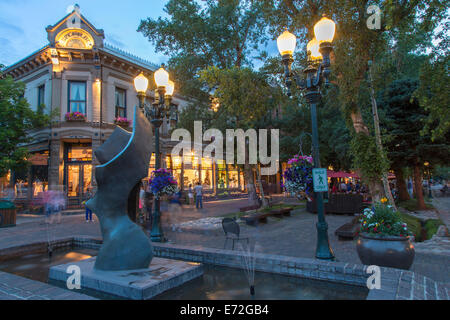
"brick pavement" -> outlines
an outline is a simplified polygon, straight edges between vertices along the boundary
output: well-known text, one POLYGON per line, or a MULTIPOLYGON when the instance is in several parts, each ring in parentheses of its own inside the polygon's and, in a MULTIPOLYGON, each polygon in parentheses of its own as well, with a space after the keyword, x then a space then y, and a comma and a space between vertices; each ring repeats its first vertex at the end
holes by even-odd
POLYGON ((0 300, 97 300, 89 296, 70 291, 40 282, 28 279, 11 274, 2 272, 0 272, 0 300))
MULTIPOLYGON (((258 244, 262 253, 284 255, 293 257, 314 258, 317 234, 315 224, 318 217, 301 209, 291 217, 279 219, 269 218, 268 224, 255 227, 242 225, 242 235, 249 237, 258 244)), ((72 236, 82 236, 101 237, 99 223, 86 223, 83 215, 73 216, 63 216, 61 224, 54 224, 49 227, 45 225, 43 216, 30 219, 14 228, 0 229, 0 249, 38 241, 43 241, 72 236)), ((177 221, 185 221, 210 216, 218 216, 239 211, 239 207, 246 203, 246 200, 236 200, 234 201, 221 201, 213 203, 205 203, 205 209, 198 211, 191 207, 186 207, 181 211, 169 214, 165 213, 166 217, 163 221, 163 228, 166 235, 172 244, 181 244, 185 246, 198 246, 208 248, 223 248, 225 239, 222 231, 207 234, 171 232, 170 224, 174 219, 174 214, 177 221)), ((450 282, 450 257, 440 255, 417 252, 411 271, 417 272, 422 275, 427 276, 436 281, 450 282)), ((334 231, 343 224, 349 222, 353 217, 349 216, 327 215, 330 243, 339 262, 360 263, 356 250, 356 241, 341 241, 334 235, 334 231)), ((23 218, 19 217, 19 221, 23 218)))

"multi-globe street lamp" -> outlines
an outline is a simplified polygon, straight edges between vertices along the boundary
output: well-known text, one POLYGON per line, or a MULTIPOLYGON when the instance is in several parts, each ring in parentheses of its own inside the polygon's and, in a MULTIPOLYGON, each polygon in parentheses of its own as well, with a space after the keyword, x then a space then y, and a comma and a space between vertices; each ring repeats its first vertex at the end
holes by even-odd
MULTIPOLYGON (((154 73, 154 77, 157 88, 157 98, 151 107, 145 104, 146 93, 148 86, 148 80, 142 73, 135 78, 135 88, 138 93, 140 109, 145 113, 147 117, 155 128, 155 171, 161 168, 159 131, 164 119, 171 111, 171 101, 174 90, 174 83, 170 81, 168 72, 165 70, 164 65, 154 73)), ((160 199, 155 198, 155 203, 153 215, 153 219, 151 234, 151 240, 154 242, 164 242, 165 240, 162 230, 161 225, 160 199)))
MULTIPOLYGON (((305 79, 301 79, 299 75, 291 69, 293 61, 293 54, 295 50, 297 40, 295 36, 286 30, 277 40, 278 48, 282 57, 282 61, 286 78, 285 82, 288 89, 288 95, 291 96, 291 87, 294 81, 298 88, 305 91, 304 95, 311 108, 312 133, 313 147, 314 168, 320 168, 319 140, 317 122, 317 105, 321 99, 320 87, 323 83, 328 84, 328 79, 331 72, 330 67, 330 54, 332 50, 332 43, 335 33, 336 27, 334 22, 324 16, 314 27, 315 38, 307 44, 308 56, 308 67, 303 71, 306 75, 305 79)), ((324 209, 323 192, 316 192, 315 197, 317 205, 318 216, 317 231, 318 236, 317 241, 316 258, 327 260, 334 260, 335 258, 329 243, 328 234, 328 226, 325 219, 324 209)))

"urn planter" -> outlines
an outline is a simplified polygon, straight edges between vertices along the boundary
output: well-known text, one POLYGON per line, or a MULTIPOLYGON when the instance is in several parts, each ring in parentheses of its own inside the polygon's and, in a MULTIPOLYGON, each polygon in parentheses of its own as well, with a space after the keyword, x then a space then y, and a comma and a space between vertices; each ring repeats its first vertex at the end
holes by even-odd
POLYGON ((410 240, 410 237, 388 236, 374 236, 366 233, 361 233, 357 243, 357 251, 361 262, 365 265, 373 265, 400 269, 409 270, 413 262, 415 254, 415 250, 413 245, 410 240))

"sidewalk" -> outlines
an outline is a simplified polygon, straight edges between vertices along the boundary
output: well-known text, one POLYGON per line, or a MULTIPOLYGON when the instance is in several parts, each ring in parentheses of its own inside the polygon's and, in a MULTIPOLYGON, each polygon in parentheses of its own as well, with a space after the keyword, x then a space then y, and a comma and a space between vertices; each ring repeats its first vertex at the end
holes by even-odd
MULTIPOLYGON (((308 213, 305 209, 297 209, 291 217, 277 218, 269 218, 268 224, 262 224, 257 227, 241 225, 241 233, 243 237, 249 237, 252 243, 257 243, 260 252, 294 257, 315 258, 317 232, 316 227, 317 215, 308 213)), ((62 216, 61 224, 46 225, 42 218, 18 218, 19 222, 16 228, 0 229, 0 249, 40 241, 44 241, 73 236, 88 236, 101 238, 100 224, 95 216, 96 223, 86 223, 83 215, 62 216), (27 219, 22 224, 21 219, 27 219)), ((162 221, 162 226, 165 236, 170 240, 169 244, 178 244, 186 246, 198 246, 206 248, 224 248, 225 236, 220 228, 216 233, 204 234, 189 232, 171 232, 171 225, 177 221, 188 221, 208 217, 218 217, 231 213, 238 212, 240 207, 247 205, 247 200, 229 200, 212 203, 204 203, 204 210, 198 210, 191 206, 185 206, 177 211, 163 212, 162 221)), ((416 252, 416 256, 411 270, 437 281, 450 282, 450 256, 447 256, 425 252, 416 252)), ((340 241, 334 234, 335 230, 343 224, 351 221, 354 217, 345 215, 327 215, 326 219, 329 227, 328 232, 331 247, 340 262, 360 263, 356 250, 356 241, 340 241)))
POLYGON ((450 197, 438 197, 440 198, 435 197, 432 199, 432 203, 438 212, 441 219, 444 223, 449 231, 450 231, 450 197))

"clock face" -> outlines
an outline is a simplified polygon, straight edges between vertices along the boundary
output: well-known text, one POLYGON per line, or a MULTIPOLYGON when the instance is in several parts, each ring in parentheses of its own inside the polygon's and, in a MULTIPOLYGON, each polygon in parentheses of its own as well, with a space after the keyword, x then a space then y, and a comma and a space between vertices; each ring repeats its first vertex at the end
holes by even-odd
POLYGON ((82 49, 90 49, 94 46, 94 41, 92 37, 89 33, 82 29, 69 29, 61 32, 57 35, 56 40, 56 45, 63 48, 82 49))

